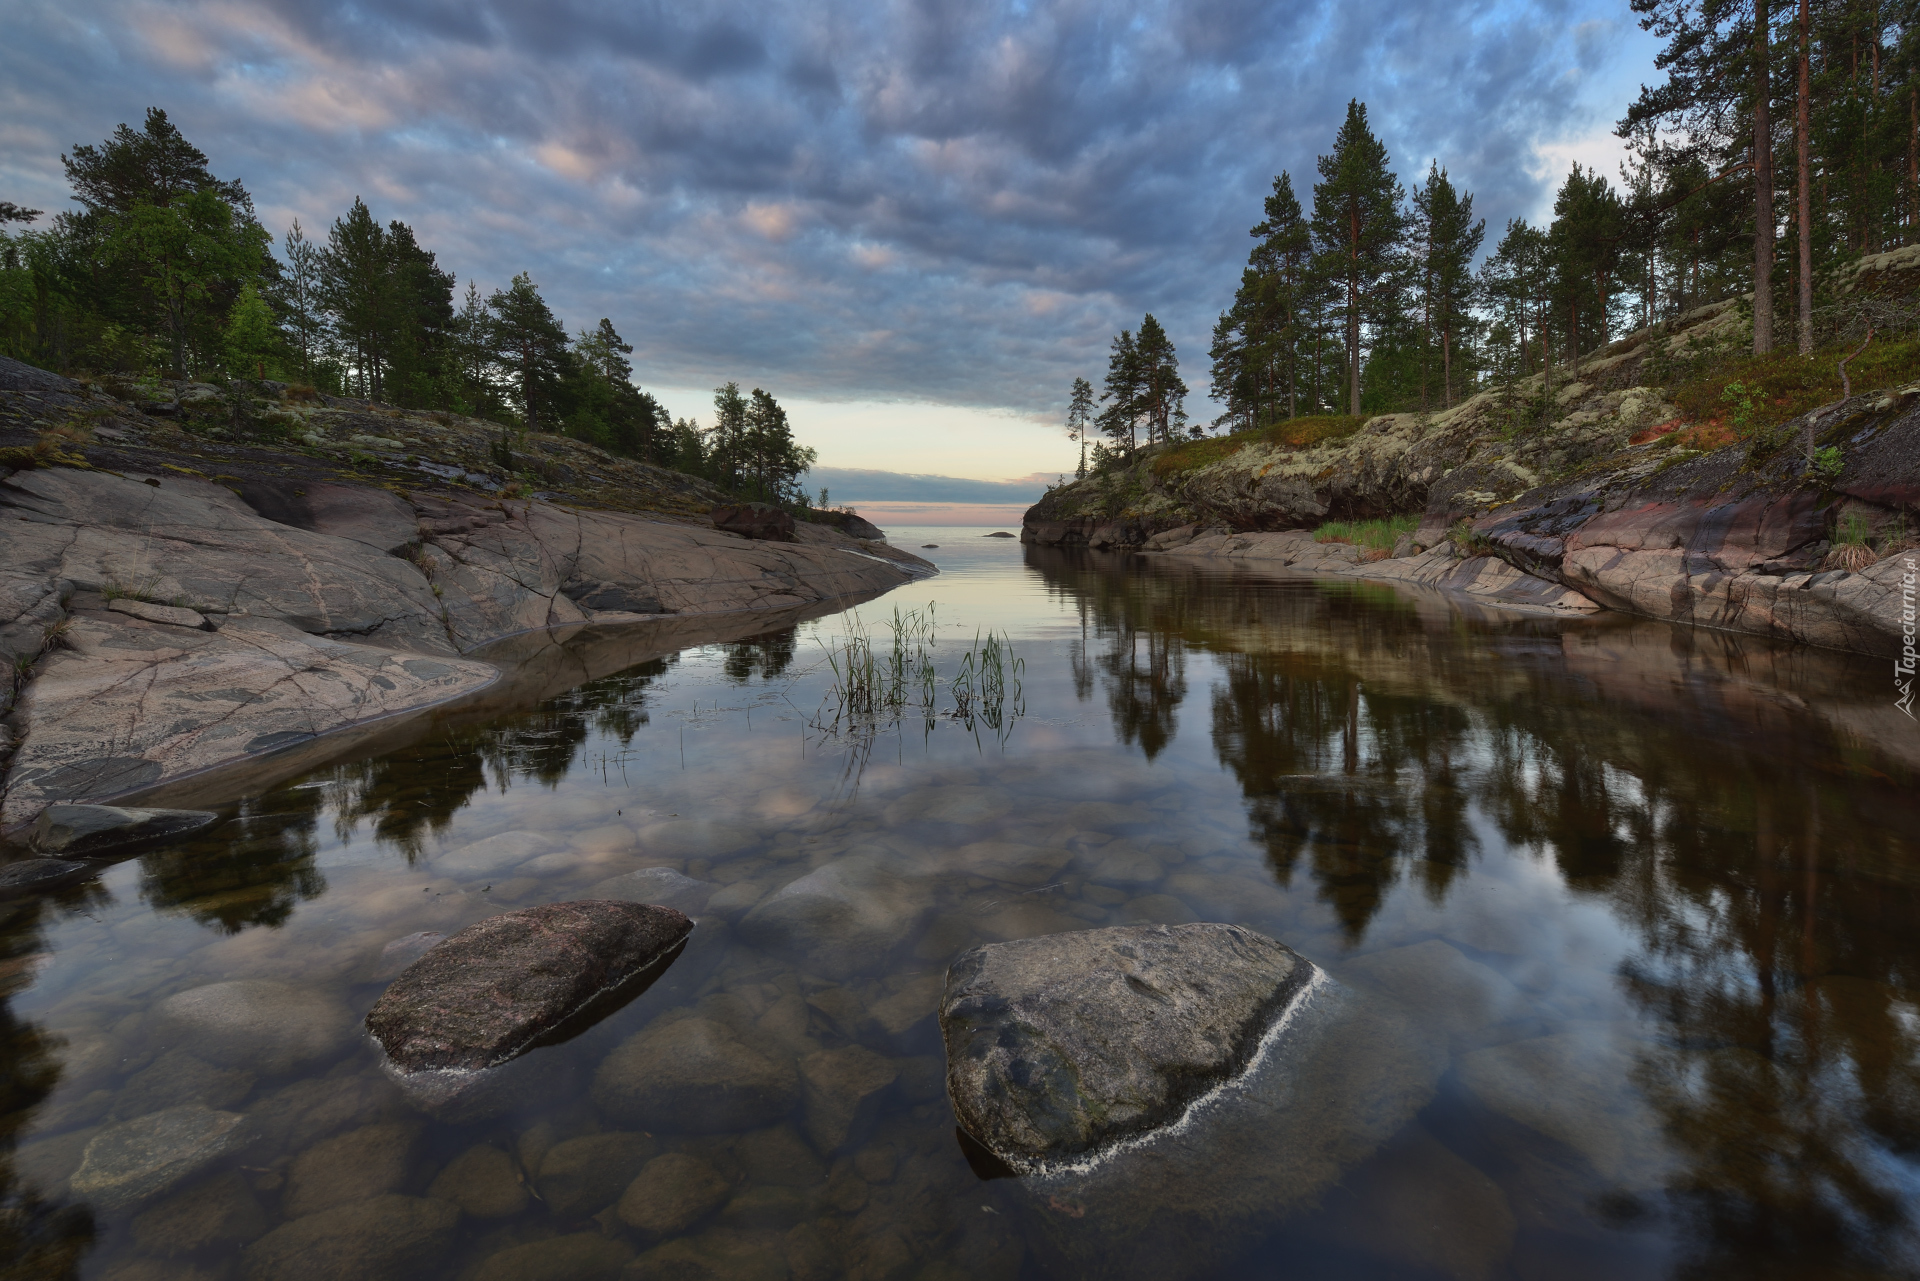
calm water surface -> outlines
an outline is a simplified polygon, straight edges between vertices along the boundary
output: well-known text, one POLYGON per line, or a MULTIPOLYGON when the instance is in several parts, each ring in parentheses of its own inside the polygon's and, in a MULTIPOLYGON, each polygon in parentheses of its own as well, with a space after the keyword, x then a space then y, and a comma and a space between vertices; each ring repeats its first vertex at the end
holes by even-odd
POLYGON ((946 963, 972 945, 1108 924, 1236 920, 1282 939, 1356 991, 1404 1003, 1448 1054, 1418 1119, 1305 1210, 1266 1224, 1226 1276, 1395 1278, 1894 1277, 1920 1273, 1920 964, 1919 733, 1891 708, 1881 664, 1616 618, 1569 623, 1489 614, 1362 585, 1230 576, 1029 549, 970 530, 893 530, 897 545, 935 543, 943 575, 858 610, 867 619, 934 600, 941 654, 997 628, 1023 661, 1022 712, 994 725, 918 717, 868 738, 821 733, 825 641, 845 631, 845 617, 666 655, 485 721, 447 717, 400 749, 334 764, 243 798, 208 838, 118 864, 93 887, 8 911, 0 941, 5 1080, 0 1241, 18 1276, 185 1278, 347 1275, 326 1238, 398 1231, 372 1197, 465 1197, 452 1242, 404 1265, 407 1276, 1033 1277, 1053 1274, 1006 1182, 980 1179, 956 1142, 933 1015, 946 963), (507 908, 591 896, 604 881, 651 866, 721 886, 675 976, 573 1042, 537 1052, 574 1074, 495 1121, 442 1125, 409 1109, 352 1030, 406 956, 387 945, 421 931, 449 932, 507 908), (596 1105, 595 1073, 629 1039, 691 1016, 724 1026, 759 1055, 788 1063, 857 1044, 896 1074, 877 1106, 833 1130, 804 1098, 784 1117, 635 1124, 596 1105), (733 927, 767 893, 843 858, 887 868, 899 946, 848 966, 755 951, 733 927), (92 1139, 120 1122, 186 1103, 247 1116, 250 1145, 135 1206, 91 1206, 67 1187, 92 1139), (293 1059, 195 1042, 161 1017, 168 996, 232 979, 282 982, 324 1013, 293 1059), (650 1233, 613 1209, 637 1176, 693 1221, 650 1233))

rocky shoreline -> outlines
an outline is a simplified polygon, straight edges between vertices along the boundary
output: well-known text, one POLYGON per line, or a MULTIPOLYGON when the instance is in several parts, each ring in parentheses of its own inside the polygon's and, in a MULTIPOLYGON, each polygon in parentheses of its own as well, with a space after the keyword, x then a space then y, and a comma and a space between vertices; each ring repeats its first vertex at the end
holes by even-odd
MULTIPOLYGON (((558 496, 507 498, 503 489, 374 471, 363 479, 323 466, 327 451, 243 451, 231 474, 205 474, 219 443, 196 439, 198 467, 185 465, 179 428, 101 393, 13 361, 0 368, 0 433, 12 440, 33 424, 44 428, 37 447, 7 445, 0 456, 0 643, 14 671, 1 754, 0 830, 16 831, 54 800, 97 801, 144 796, 210 770, 301 748, 324 736, 414 714, 485 689, 524 654, 498 644, 517 635, 596 628, 670 629, 681 644, 691 618, 735 633, 730 616, 768 619, 882 592, 933 571, 921 558, 820 524, 800 524, 784 542, 720 531, 702 514, 593 509, 558 496), (52 434, 82 414, 86 436, 52 434)), ((686 477, 686 504, 710 486, 686 477)))
POLYGON ((1618 341, 1545 386, 1539 375, 1509 391, 1485 391, 1445 413, 1379 415, 1337 441, 1295 450, 1257 443, 1194 467, 1182 463, 1176 446, 1145 451, 1134 464, 1052 490, 1025 515, 1021 538, 1029 544, 1119 550, 1425 585, 1501 607, 1566 614, 1607 610, 1885 657, 1899 655, 1908 643, 1915 530, 1920 530, 1920 383, 1859 395, 1812 410, 1780 427, 1717 447, 1695 436, 1661 387, 1644 385, 1659 367, 1738 336, 1739 312, 1728 302, 1618 341), (1310 531, 1331 520, 1355 520, 1419 510, 1419 528, 1390 551, 1315 540, 1310 531), (1516 433, 1509 417, 1513 400, 1551 399, 1555 422, 1516 433), (1808 465, 1809 447, 1830 459, 1824 471, 1808 465))

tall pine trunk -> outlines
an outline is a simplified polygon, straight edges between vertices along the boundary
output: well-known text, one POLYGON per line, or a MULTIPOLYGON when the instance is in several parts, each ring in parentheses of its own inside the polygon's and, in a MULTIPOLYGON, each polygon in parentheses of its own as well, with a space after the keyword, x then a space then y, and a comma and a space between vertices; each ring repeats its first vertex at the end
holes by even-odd
POLYGON ((1360 386, 1358 282, 1358 245, 1360 234, 1358 209, 1352 209, 1350 213, 1350 272, 1347 283, 1348 303, 1348 317, 1347 334, 1350 414, 1357 417, 1360 413, 1360 386))
POLYGON ((1755 0, 1754 21, 1754 114, 1753 157, 1755 196, 1753 351, 1756 356, 1771 352, 1773 344, 1772 272, 1774 249, 1774 230, 1770 101, 1770 36, 1768 0, 1755 0))
POLYGON ((1800 0, 1798 9, 1799 47, 1797 61, 1796 157, 1796 217, 1798 237, 1797 322, 1797 350, 1802 355, 1810 355, 1813 349, 1812 318, 1812 248, 1810 170, 1810 0, 1800 0))

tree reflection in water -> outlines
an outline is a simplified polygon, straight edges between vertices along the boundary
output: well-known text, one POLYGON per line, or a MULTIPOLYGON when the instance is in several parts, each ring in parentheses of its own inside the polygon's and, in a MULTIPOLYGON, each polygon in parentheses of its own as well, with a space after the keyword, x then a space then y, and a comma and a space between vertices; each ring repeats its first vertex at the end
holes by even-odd
POLYGON ((101 895, 95 886, 87 885, 34 901, 0 905, 0 1278, 40 1281, 60 1281, 77 1276, 80 1262, 95 1241, 92 1213, 83 1205, 69 1205, 53 1199, 18 1167, 15 1156, 21 1136, 29 1129, 36 1109, 52 1094, 62 1074, 61 1038, 18 1016, 12 1007, 14 998, 32 984, 36 966, 45 949, 43 925, 50 915, 91 905, 101 895))
POLYGON ((1572 626, 1513 617, 1473 629, 1445 605, 1422 609, 1330 583, 1241 586, 1160 566, 1118 574, 1091 559, 1029 549, 1028 564, 1089 609, 1074 674, 1100 672, 1119 736, 1151 758, 1172 739, 1184 671, 1153 656, 1209 653, 1221 672, 1212 690, 1212 746, 1243 792, 1251 831, 1283 884, 1302 869, 1357 946, 1395 883, 1412 868, 1436 904, 1466 874, 1476 849, 1475 811, 1511 846, 1550 859, 1571 892, 1604 904, 1638 942, 1614 979, 1654 1033, 1638 1051, 1632 1081, 1657 1118, 1679 1163, 1665 1182, 1678 1240, 1681 1275, 1901 1275, 1915 1260, 1920 1169, 1920 852, 1913 837, 1913 773, 1768 689, 1769 668, 1790 668, 1797 687, 1846 690, 1862 664, 1737 638, 1614 619, 1572 626))

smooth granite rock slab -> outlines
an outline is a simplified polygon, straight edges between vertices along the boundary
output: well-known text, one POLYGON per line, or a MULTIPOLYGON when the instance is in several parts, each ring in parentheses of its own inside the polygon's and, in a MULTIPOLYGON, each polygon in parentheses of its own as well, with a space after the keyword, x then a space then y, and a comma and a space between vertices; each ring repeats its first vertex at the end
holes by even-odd
POLYGON ((366 1025, 399 1073, 452 1069, 471 1071, 501 1065, 528 1049, 600 997, 620 988, 669 957, 692 931, 692 922, 677 910, 653 905, 600 899, 525 908, 480 921, 435 945, 391 984, 367 1015, 366 1025))
POLYGON ((55 803, 41 812, 31 828, 28 839, 31 846, 41 854, 66 858, 105 857, 195 835, 216 823, 220 815, 206 811, 55 803))
POLYGON ((1242 926, 1199 923, 1179 926, 1146 925, 1077 931, 990 945, 964 954, 950 967, 939 1017, 947 1051, 949 1092, 962 1127, 983 1146, 1016 1168, 1035 1169, 1173 1121, 1187 1104, 1245 1067, 1272 1020, 1317 971, 1286 946, 1242 926))

